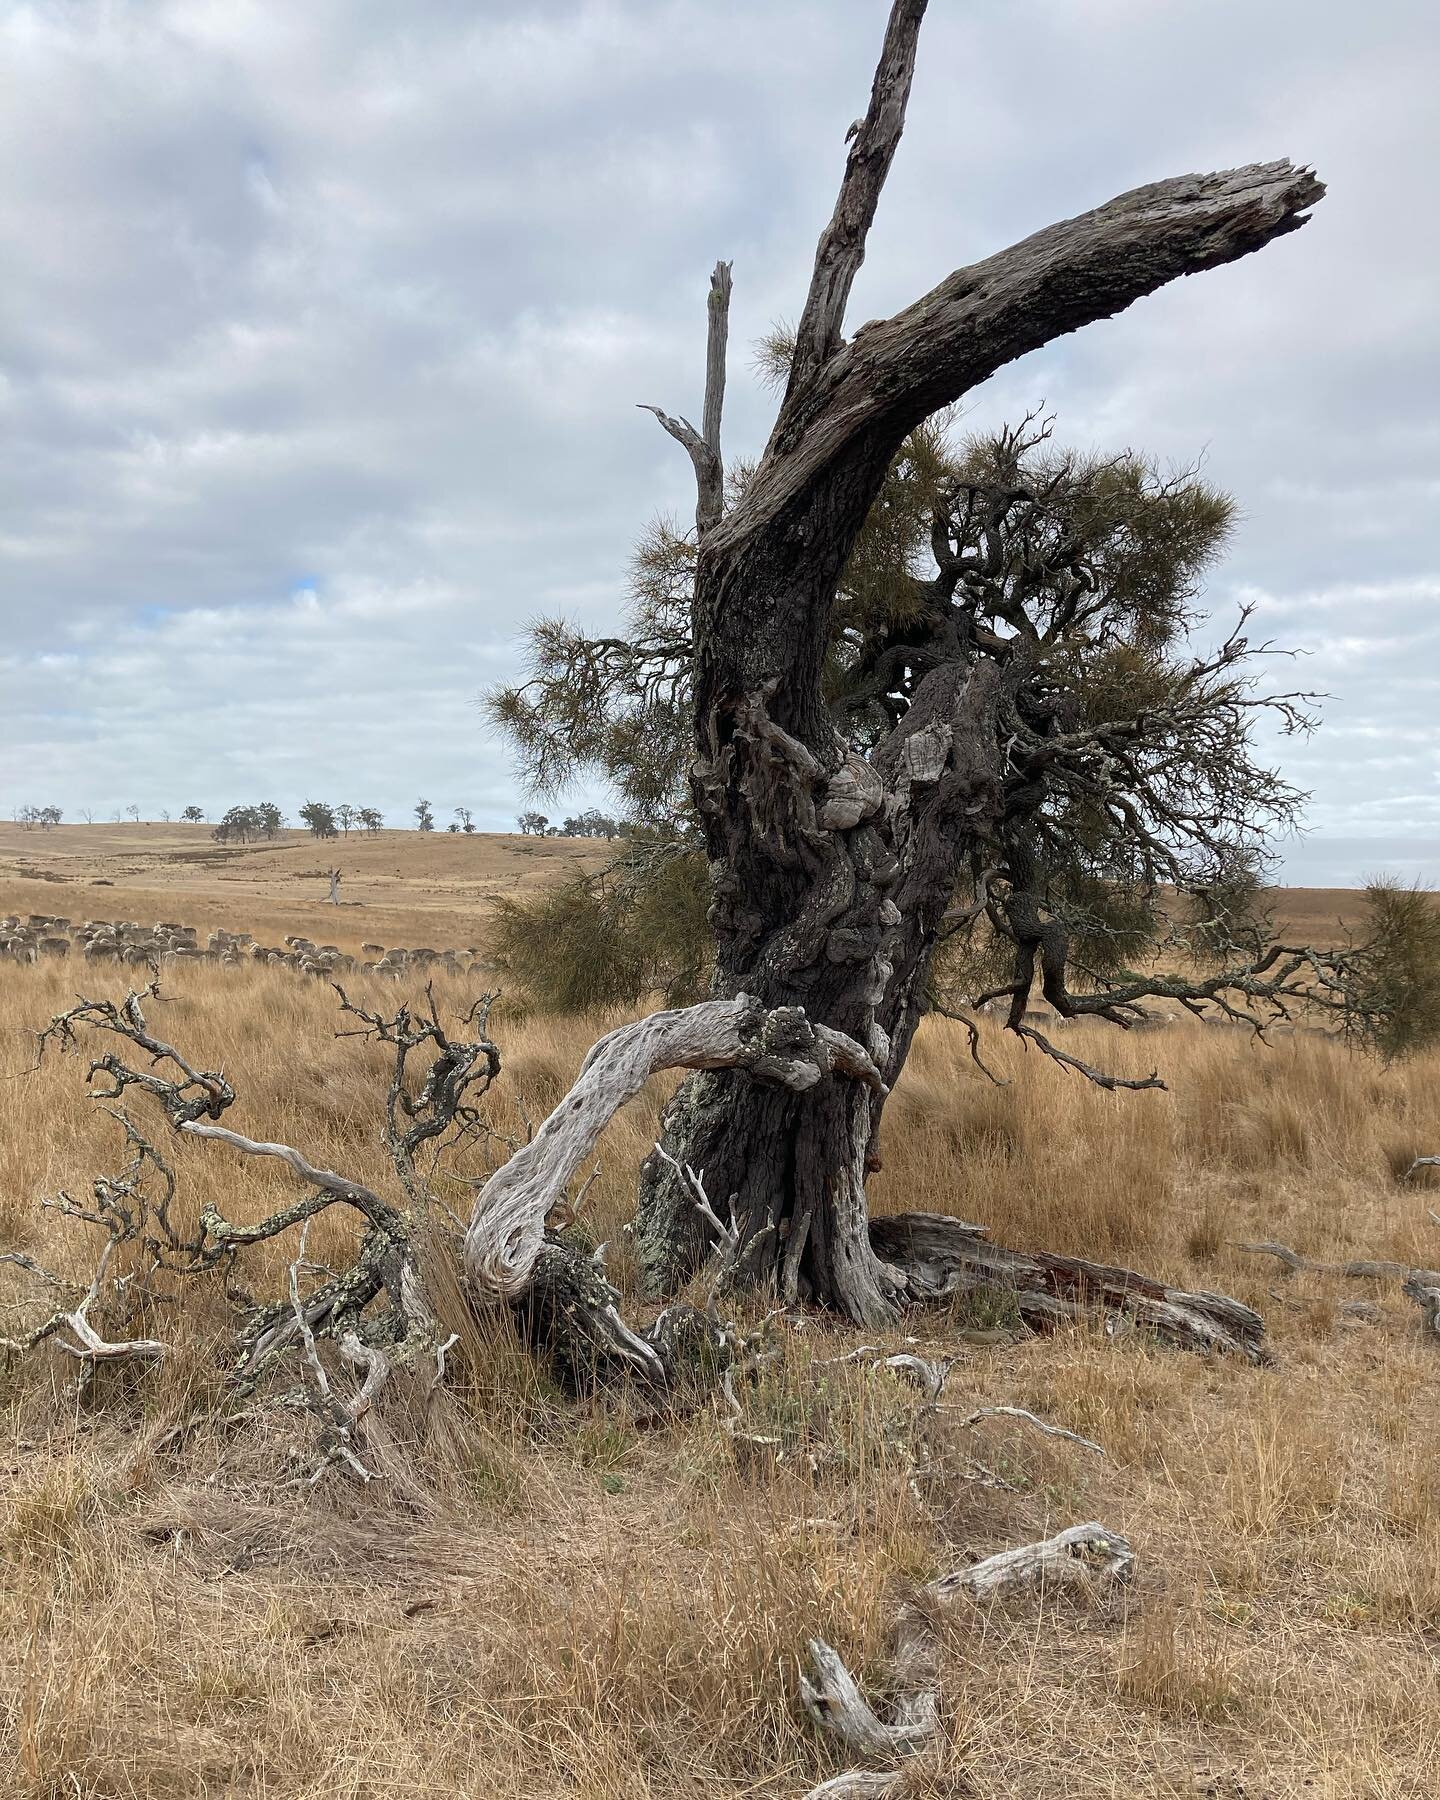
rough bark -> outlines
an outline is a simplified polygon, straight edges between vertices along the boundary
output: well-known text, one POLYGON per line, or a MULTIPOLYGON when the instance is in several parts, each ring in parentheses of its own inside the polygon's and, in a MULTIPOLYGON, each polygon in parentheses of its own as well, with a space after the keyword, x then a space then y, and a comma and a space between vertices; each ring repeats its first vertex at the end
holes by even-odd
POLYGON ((743 992, 732 998, 654 1014, 611 1032, 592 1047, 568 1096, 547 1118, 531 1142, 517 1150, 477 1195, 465 1241, 466 1270, 476 1294, 510 1301, 526 1290, 545 1240, 545 1223, 612 1117, 655 1073, 668 1068, 743 1069, 759 1080, 801 1092, 821 1084, 833 1070, 878 1087, 881 1076, 862 1047, 831 1027, 814 1027, 800 1009, 767 1010, 743 992))
POLYGON ((1046 1252, 1023 1253, 990 1242, 983 1227, 940 1215, 913 1213, 871 1219, 868 1232, 877 1255, 905 1272, 908 1293, 917 1300, 944 1301, 978 1291, 1013 1293, 1021 1321, 1035 1331, 1102 1318, 1114 1325, 1141 1328, 1178 1347, 1201 1352, 1229 1352, 1256 1363, 1268 1361, 1262 1317, 1243 1303, 1221 1293, 1179 1291, 1138 1272, 1046 1252))
MULTIPOLYGON (((1311 173, 1283 161, 1145 186, 949 276, 914 305, 843 340, 843 312, 903 124, 924 0, 895 0, 866 117, 857 124, 833 218, 821 238, 784 401, 764 455, 737 506, 700 535, 692 623, 697 756, 691 780, 711 863, 719 993, 753 992, 768 1006, 798 1005, 867 1047, 891 1083, 908 1049, 936 931, 972 844, 994 826, 1005 756, 991 722, 1000 677, 958 661, 930 673, 891 739, 865 759, 849 752, 835 730, 822 679, 838 581, 888 466, 909 430, 1020 355, 1127 306, 1177 277, 1233 260, 1298 227, 1324 190, 1311 173)), ((761 1092, 741 1073, 692 1081, 667 1113, 665 1146, 680 1163, 700 1168, 757 1244, 752 1271, 789 1297, 808 1295, 867 1325, 884 1322, 907 1297, 907 1283, 867 1236, 864 1178, 879 1121, 879 1100, 827 1088, 796 1097, 761 1092)), ((693 1266, 700 1240, 669 1165, 653 1158, 643 1178, 638 1228, 642 1260, 657 1285, 668 1286, 693 1266)))

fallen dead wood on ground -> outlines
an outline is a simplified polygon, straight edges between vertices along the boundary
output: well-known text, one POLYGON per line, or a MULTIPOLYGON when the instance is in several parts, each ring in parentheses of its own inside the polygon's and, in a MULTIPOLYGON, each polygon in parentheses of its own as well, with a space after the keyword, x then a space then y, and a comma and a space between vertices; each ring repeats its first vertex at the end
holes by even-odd
MULTIPOLYGON (((871 1707, 840 1655, 825 1640, 812 1639, 807 1647, 811 1673, 801 1675, 801 1698, 815 1724, 861 1756, 876 1762, 916 1757, 935 1742, 940 1734, 939 1695, 940 1642, 936 1620, 960 1600, 991 1601, 1018 1594, 1062 1589, 1098 1590, 1130 1581, 1136 1557, 1128 1541, 1096 1521, 1069 1527, 1049 1539, 998 1553, 932 1581, 899 1608, 886 1686, 893 1696, 885 1720, 871 1707)), ((903 1768, 886 1772, 857 1770, 835 1777, 808 1792, 805 1800, 862 1800, 889 1794, 904 1780, 903 1768)))
POLYGON ((1272 1256, 1282 1264, 1290 1276, 1301 1272, 1333 1275, 1349 1279, 1400 1280, 1402 1293, 1420 1308, 1425 1329, 1440 1336, 1440 1271, 1388 1260, 1353 1259, 1341 1262, 1327 1262, 1305 1257, 1283 1242, 1268 1240, 1257 1242, 1234 1241, 1232 1247, 1246 1254, 1272 1256))
POLYGON ((990 1242, 985 1227, 934 1213, 906 1213, 870 1220, 871 1246, 882 1259, 904 1269, 910 1293, 918 1299, 945 1302, 968 1293, 1000 1292, 1013 1295, 1022 1323, 1039 1332, 1061 1325, 1104 1319, 1112 1330, 1139 1327, 1180 1348, 1206 1353, 1226 1350, 1257 1364, 1268 1361, 1262 1316, 1243 1303, 1224 1294, 1177 1290, 1139 1272, 1046 1252, 1021 1252, 990 1242))

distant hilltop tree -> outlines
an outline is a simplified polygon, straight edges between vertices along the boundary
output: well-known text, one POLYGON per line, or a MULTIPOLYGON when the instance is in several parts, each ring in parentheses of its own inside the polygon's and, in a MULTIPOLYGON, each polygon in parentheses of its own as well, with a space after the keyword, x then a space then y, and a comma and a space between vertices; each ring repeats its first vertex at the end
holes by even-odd
POLYGON ((417 820, 417 828, 422 832, 429 832, 434 830, 434 819, 432 807, 428 800, 422 798, 418 800, 413 810, 415 816, 417 820))
POLYGON ((534 809, 528 809, 518 814, 516 822, 521 834, 544 836, 550 831, 550 821, 548 816, 534 809))
POLYGON ((383 827, 384 822, 382 812, 372 807, 359 808, 357 815, 357 820, 360 826, 368 833, 373 835, 379 832, 383 827))
POLYGON ((180 817, 182 823, 203 823, 205 814, 199 805, 188 805, 182 811, 180 817))
MULTIPOLYGON (((280 808, 272 801, 250 805, 236 805, 227 810, 212 834, 218 842, 246 842, 262 838, 275 838, 284 826, 284 816, 280 808)), ((203 813, 199 807, 187 807, 181 816, 185 822, 196 822, 203 819, 203 813)))
POLYGON ((60 807, 53 805, 25 805, 19 811, 18 820, 27 829, 32 829, 37 825, 42 829, 48 829, 60 823, 63 815, 60 807))
POLYGON ((213 831, 213 838, 222 843, 245 843, 264 835, 264 826, 258 807, 237 805, 228 809, 213 831))
POLYGON ((621 822, 597 809, 591 808, 572 818, 566 818, 561 829, 561 835, 572 837, 604 838, 609 842, 622 832, 621 822))
POLYGON ((475 830, 471 810, 461 804, 453 809, 457 825, 451 829, 458 829, 467 834, 473 834, 475 830))
POLYGON ((329 839, 338 835, 335 809, 325 803, 316 801, 307 801, 299 810, 299 817, 316 838, 329 839))
POLYGON ((358 822, 358 813, 355 807, 347 803, 343 803, 335 808, 335 817, 344 835, 348 836, 351 829, 358 822))

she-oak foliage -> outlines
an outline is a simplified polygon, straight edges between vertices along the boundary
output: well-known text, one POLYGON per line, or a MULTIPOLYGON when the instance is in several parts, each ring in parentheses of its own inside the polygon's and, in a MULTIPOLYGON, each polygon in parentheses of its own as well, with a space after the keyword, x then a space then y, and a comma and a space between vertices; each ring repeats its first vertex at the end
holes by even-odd
MULTIPOLYGON (((1252 760, 1247 717, 1255 702, 1240 640, 1228 648, 1223 678, 1191 646, 1204 576, 1226 547, 1234 504, 1190 469, 1167 475, 1138 455, 1104 459, 1053 450, 1047 421, 1027 419, 1018 430, 956 442, 943 416, 912 432, 889 470, 841 580, 825 677, 837 730, 861 756, 896 727, 921 676, 968 631, 976 657, 1005 653, 1011 642, 1034 646, 1036 700, 1100 733, 1191 688, 1204 691, 1189 748, 1158 726, 1148 755, 1167 760, 1169 788, 1188 787, 1199 827, 1143 846, 1130 820, 1061 785, 1037 809, 1035 829, 1045 849, 1047 899, 1069 927, 1073 966, 1101 977, 1144 957, 1162 930, 1213 938, 1213 896, 1254 886, 1266 835, 1289 820, 1301 796, 1252 760), (954 558, 988 558, 991 572, 953 581, 954 558), (1165 890, 1177 886, 1201 903, 1166 907, 1165 890), (1063 604, 1064 585, 1084 580, 1083 603, 1063 604), (951 574, 936 560, 942 541, 951 574)), ((509 739, 531 791, 554 796, 583 775, 602 775, 621 796, 638 835, 610 868, 501 909, 500 961, 535 1003, 555 1011, 630 1002, 657 991, 672 1005, 697 997, 709 968, 703 856, 686 779, 693 753, 689 628, 695 537, 664 518, 652 523, 633 554, 623 635, 592 639, 557 618, 530 627, 527 681, 489 697, 490 717, 509 739)), ((960 930, 948 928, 936 969, 941 993, 954 1004, 1000 975, 1005 941, 984 910, 960 930)), ((789 352, 779 333, 761 345, 762 369, 789 352)), ((960 907, 975 895, 974 878, 957 884, 960 907)), ((744 467, 730 476, 731 499, 744 490, 744 467)), ((1282 700, 1287 724, 1304 723, 1282 700)))

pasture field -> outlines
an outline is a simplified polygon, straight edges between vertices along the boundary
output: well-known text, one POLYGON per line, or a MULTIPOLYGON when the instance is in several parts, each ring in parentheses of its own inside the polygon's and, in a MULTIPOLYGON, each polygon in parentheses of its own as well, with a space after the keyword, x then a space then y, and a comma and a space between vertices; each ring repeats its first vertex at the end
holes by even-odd
POLYGON ((47 831, 0 823, 0 915, 43 913, 73 918, 126 918, 148 925, 166 919, 211 929, 247 930, 269 945, 292 933, 334 943, 352 954, 365 942, 469 948, 490 901, 606 859, 607 846, 592 840, 389 830, 320 841, 302 830, 247 844, 216 844, 208 826, 127 824, 58 826, 47 831), (330 905, 328 872, 341 870, 341 906, 330 905))
MULTIPOLYGON (((172 1353, 148 1376, 108 1370, 81 1403, 71 1361, 50 1350, 0 1365, 0 1792, 37 1800, 179 1800, 183 1796, 632 1800, 783 1800, 843 1767, 797 1704, 797 1660, 813 1634, 833 1642, 868 1686, 882 1676, 896 1601, 964 1560, 1094 1518, 1132 1539, 1140 1573, 1124 1600, 961 1608, 944 1619, 944 1751, 908 1774, 906 1795, 1063 1800, 1206 1794, 1269 1800, 1421 1800, 1440 1770, 1440 1352, 1394 1284, 1281 1274, 1234 1242, 1277 1237, 1312 1255, 1440 1265, 1439 1187, 1405 1176, 1416 1153, 1440 1150, 1440 1055, 1388 1069, 1303 1031, 1259 1048, 1242 1032, 1183 1023, 1139 1035, 1075 1026, 1080 1055, 1133 1075, 1159 1067, 1170 1091, 1108 1095, 987 1028, 985 1052, 1007 1087, 979 1075, 959 1028, 928 1020, 886 1113, 875 1210, 931 1209, 985 1222, 999 1241, 1131 1264, 1186 1287, 1223 1288, 1264 1311, 1276 1362, 1264 1369, 1088 1331, 1019 1338, 1003 1309, 916 1313, 880 1343, 955 1358, 945 1398, 958 1409, 1013 1403, 1096 1441, 1104 1458, 1006 1420, 919 1419, 915 1390, 841 1358, 860 1340, 818 1319, 772 1326, 781 1357, 742 1398, 748 1430, 780 1441, 776 1464, 738 1457, 722 1406, 662 1414, 635 1393, 567 1398, 505 1327, 478 1328, 444 1277, 453 1262, 436 1234, 434 1276, 458 1345, 426 1419, 387 1416, 394 1475, 364 1488, 338 1475, 304 1486, 304 1415, 243 1401, 196 1425, 198 1404, 222 1392, 226 1306, 218 1287, 195 1285, 149 1314, 172 1353)), ((131 826, 0 834, 0 908, 315 933, 303 871, 340 864, 361 925, 344 938, 481 945, 486 895, 554 873, 576 845, 400 834, 206 861, 207 835, 131 826)), ((395 1194, 376 1128, 386 1063, 374 1047, 338 1037, 334 993, 281 967, 193 965, 166 971, 163 1034, 231 1078, 241 1097, 226 1122, 395 1194)), ((0 963, 0 1245, 88 1280, 96 1235, 41 1203, 121 1164, 116 1122, 84 1096, 86 1057, 34 1056, 34 1030, 85 990, 118 997, 128 969, 0 963)), ((556 1104, 606 1020, 530 1018, 502 1003, 492 1024, 506 1063, 490 1103, 496 1132, 515 1134, 556 1104)), ((631 1310, 644 1314, 623 1229, 669 1083, 654 1082, 610 1128, 584 1215, 631 1310)), ((236 1219, 259 1217, 297 1193, 285 1170, 171 1136, 148 1120, 176 1171, 184 1217, 213 1197, 236 1219)), ((0 1267, 0 1335, 45 1313, 45 1294, 16 1267, 0 1267)), ((460 1214, 501 1149, 496 1138, 468 1148, 441 1195, 460 1214)), ((279 1296, 293 1243, 248 1258, 250 1288, 279 1296)), ((309 1237, 312 1261, 342 1256, 344 1223, 329 1212, 309 1237)), ((405 989, 359 975, 353 992, 388 1008, 405 989)), ((1287 901, 1299 921, 1354 902, 1336 895, 1287 901)), ((465 978, 439 976, 442 1004, 469 1003, 465 978)))

